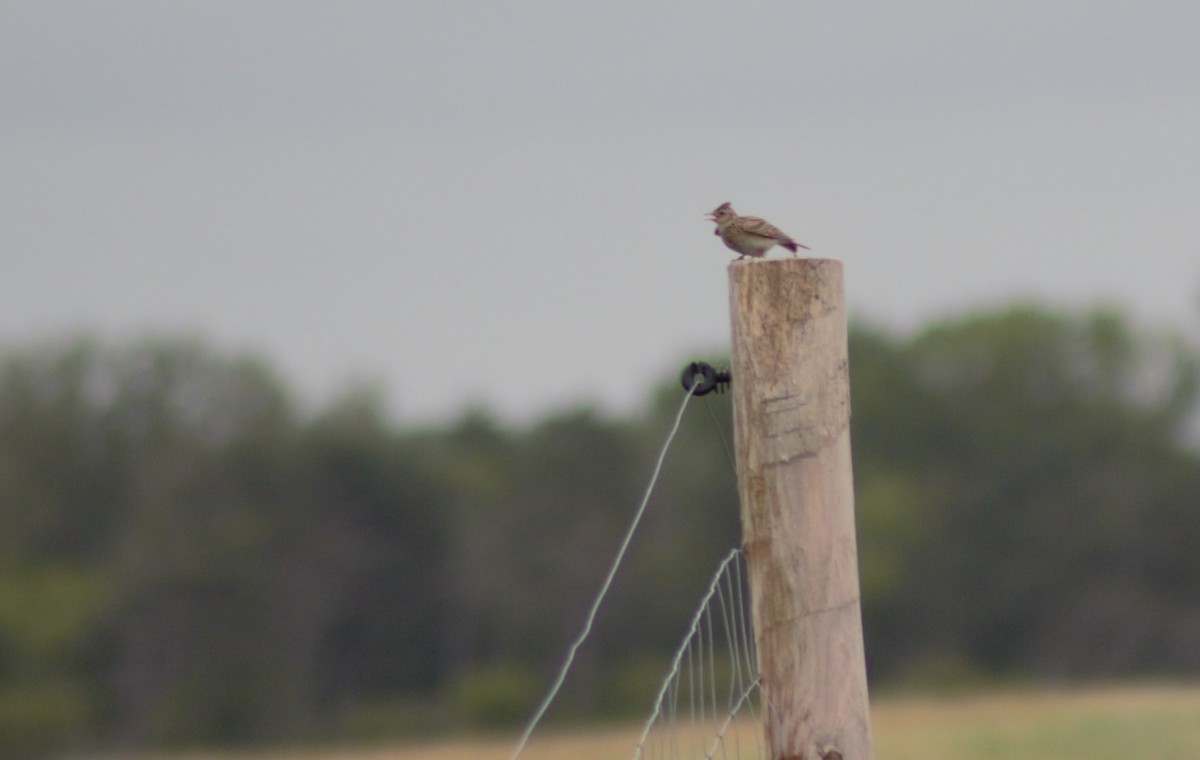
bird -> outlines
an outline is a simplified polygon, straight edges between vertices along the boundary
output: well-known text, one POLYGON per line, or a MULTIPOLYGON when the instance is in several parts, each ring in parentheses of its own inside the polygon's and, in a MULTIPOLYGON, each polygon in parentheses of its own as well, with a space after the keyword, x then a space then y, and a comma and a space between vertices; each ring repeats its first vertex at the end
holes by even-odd
POLYGON ((740 216, 735 212, 730 203, 725 202, 705 217, 717 224, 714 234, 720 236, 727 247, 739 254, 738 261, 748 256, 755 258, 763 257, 767 251, 776 245, 782 246, 796 255, 798 247, 810 250, 808 246, 798 243, 775 226, 758 217, 752 216, 740 216))

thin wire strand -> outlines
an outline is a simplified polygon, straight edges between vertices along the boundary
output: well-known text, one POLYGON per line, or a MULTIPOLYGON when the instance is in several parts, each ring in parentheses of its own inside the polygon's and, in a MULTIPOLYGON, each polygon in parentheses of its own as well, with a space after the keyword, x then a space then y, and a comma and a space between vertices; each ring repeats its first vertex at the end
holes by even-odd
POLYGON ((736 466, 733 453, 727 441, 722 428, 712 409, 711 399, 711 395, 705 398, 705 408, 715 427, 723 447, 727 455, 727 459, 736 477, 736 466))
MULTIPOLYGON (((754 668, 743 670, 743 664, 754 661, 752 640, 746 637, 746 611, 742 574, 742 554, 735 548, 718 568, 688 631, 676 652, 670 672, 662 685, 652 713, 634 750, 634 760, 659 759, 658 748, 662 748, 665 760, 736 758, 744 757, 742 737, 736 719, 744 709, 758 722, 754 696, 761 695, 761 684, 754 668), (730 656, 729 693, 724 707, 719 707, 716 690, 718 684, 717 659, 718 630, 724 633, 730 656), (687 688, 688 710, 684 714, 693 730, 680 732, 674 703, 687 688), (663 728, 661 736, 650 737, 656 725, 663 728), (706 739, 702 736, 710 725, 713 730, 706 739)), ((754 730, 753 757, 762 757, 762 733, 754 730)))
MULTIPOLYGON (((662 684, 655 700, 655 706, 644 727, 633 755, 634 760, 642 757, 646 741, 656 720, 662 716, 664 697, 672 690, 680 671, 682 660, 686 653, 690 656, 690 645, 698 630, 712 598, 719 590, 719 585, 728 565, 739 557, 740 551, 734 548, 719 565, 695 613, 683 642, 676 652, 667 675, 662 684)), ((674 722, 673 716, 670 722, 674 722)))
POLYGON ((595 618, 602 603, 607 594, 646 509, 671 444, 680 427, 684 413, 692 396, 692 391, 698 383, 698 378, 687 391, 663 446, 641 502, 619 548, 608 573, 588 613, 581 633, 571 646, 567 656, 549 692, 531 719, 511 756, 511 760, 516 760, 524 749, 531 735, 557 695, 574 660, 577 651, 590 634, 595 618))
POLYGON ((725 742, 725 735, 727 730, 733 722, 743 703, 750 699, 753 693, 760 685, 760 679, 755 679, 742 693, 726 714, 724 721, 716 732, 712 746, 705 754, 706 760, 711 760, 719 747, 723 749, 725 742))

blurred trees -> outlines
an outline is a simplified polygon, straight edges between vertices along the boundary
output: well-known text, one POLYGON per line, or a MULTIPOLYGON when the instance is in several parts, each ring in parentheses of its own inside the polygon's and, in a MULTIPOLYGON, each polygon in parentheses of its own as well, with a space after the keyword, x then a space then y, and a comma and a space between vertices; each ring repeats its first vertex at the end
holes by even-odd
MULTIPOLYGON (((297 411, 283 382, 258 359, 225 355, 197 341, 181 339, 110 345, 90 340, 32 346, 0 353, 0 752, 17 755, 51 747, 109 747, 292 739, 525 717, 562 660, 635 509, 683 391, 665 382, 641 420, 608 419, 588 409, 561 412, 516 430, 475 409, 443 429, 409 430, 392 426, 370 390, 353 391, 312 416, 297 411)), ((866 324, 851 326, 853 438, 868 657, 875 678, 920 678, 950 671, 1054 677, 1200 672, 1200 457, 1187 436, 1196 419, 1200 353, 1177 335, 1141 332, 1112 310, 1065 315, 1030 306, 963 317, 902 337, 866 324)), ((731 446, 726 398, 694 399, 643 524, 555 714, 622 711, 639 716, 719 557, 739 540, 735 482, 719 427, 731 446)))
POLYGON ((880 673, 926 666, 929 660, 966 663, 995 672, 1017 671, 1068 676, 1200 671, 1197 583, 1200 579, 1200 459, 1187 441, 1188 426, 1195 422, 1199 362, 1195 350, 1173 335, 1137 335, 1119 314, 1104 310, 1070 318, 1028 307, 936 325, 906 343, 858 330, 853 351, 854 441, 871 660, 880 673))

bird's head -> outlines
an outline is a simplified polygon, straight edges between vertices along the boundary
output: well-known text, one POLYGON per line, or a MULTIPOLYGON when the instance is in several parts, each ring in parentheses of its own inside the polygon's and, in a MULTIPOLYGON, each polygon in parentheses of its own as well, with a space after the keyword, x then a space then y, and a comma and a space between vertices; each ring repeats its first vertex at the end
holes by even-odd
POLYGON ((719 226, 724 224, 735 217, 736 215, 730 203, 727 202, 722 204, 704 217, 707 219, 716 222, 719 226))

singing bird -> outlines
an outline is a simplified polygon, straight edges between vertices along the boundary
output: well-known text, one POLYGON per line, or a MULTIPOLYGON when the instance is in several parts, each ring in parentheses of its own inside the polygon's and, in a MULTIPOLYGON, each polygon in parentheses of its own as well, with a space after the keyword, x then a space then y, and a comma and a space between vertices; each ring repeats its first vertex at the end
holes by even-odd
POLYGON ((747 256, 756 258, 764 256, 768 250, 777 245, 784 247, 796 255, 798 247, 808 250, 808 246, 798 243, 775 226, 758 217, 750 216, 739 216, 733 209, 730 203, 725 202, 705 217, 717 224, 714 234, 720 236, 727 247, 740 254, 739 260, 747 256))

